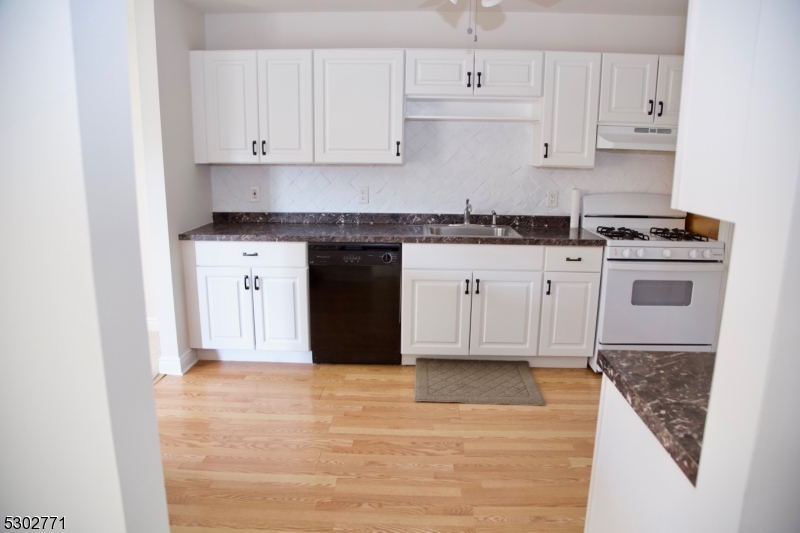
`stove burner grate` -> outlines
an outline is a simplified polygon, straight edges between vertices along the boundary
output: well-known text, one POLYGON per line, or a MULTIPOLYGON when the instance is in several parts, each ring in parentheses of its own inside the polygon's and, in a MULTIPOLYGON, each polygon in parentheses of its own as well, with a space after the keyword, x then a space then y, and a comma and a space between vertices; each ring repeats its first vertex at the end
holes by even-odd
POLYGON ((635 230, 623 227, 618 228, 610 227, 598 226, 596 231, 601 235, 613 240, 650 240, 649 236, 635 230))
POLYGON ((654 235, 658 237, 673 241, 691 241, 708 242, 708 238, 686 230, 663 228, 654 228, 656 227, 650 229, 650 234, 654 235))

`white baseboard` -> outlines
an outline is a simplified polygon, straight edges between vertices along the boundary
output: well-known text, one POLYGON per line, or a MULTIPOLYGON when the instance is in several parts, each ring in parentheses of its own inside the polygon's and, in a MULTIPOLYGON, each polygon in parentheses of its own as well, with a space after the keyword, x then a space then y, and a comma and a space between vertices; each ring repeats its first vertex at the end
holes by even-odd
POLYGON ((561 357, 539 356, 524 357, 504 356, 456 356, 434 355, 408 355, 404 354, 402 357, 402 365, 415 365, 418 358, 423 359, 444 359, 467 360, 487 360, 510 361, 527 361, 530 367, 553 368, 587 368, 588 357, 561 357))
POLYGON ((184 375, 198 360, 198 355, 195 349, 189 349, 181 355, 178 360, 165 358, 162 356, 159 360, 159 373, 170 375, 184 375))
POLYGON ((224 349, 220 350, 198 349, 197 351, 199 360, 235 361, 246 362, 269 362, 292 363, 312 363, 312 352, 308 351, 283 351, 261 350, 236 350, 224 349))
POLYGON ((159 330, 159 322, 158 318, 155 318, 149 317, 146 319, 147 323, 147 330, 150 332, 158 332, 159 330))

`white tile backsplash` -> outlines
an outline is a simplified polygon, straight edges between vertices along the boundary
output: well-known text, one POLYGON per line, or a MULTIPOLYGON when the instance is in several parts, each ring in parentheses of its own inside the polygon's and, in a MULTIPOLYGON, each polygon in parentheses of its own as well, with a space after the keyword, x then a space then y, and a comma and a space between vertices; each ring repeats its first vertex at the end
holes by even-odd
POLYGON ((220 212, 340 212, 461 213, 467 197, 471 201, 475 213, 489 213, 492 209, 501 214, 550 215, 569 214, 571 188, 577 187, 585 194, 609 192, 643 192, 671 194, 675 154, 612 152, 597 151, 595 169, 549 169, 530 166, 532 125, 523 123, 408 121, 405 127, 405 164, 396 166, 380 165, 214 165, 211 170, 213 210, 220 212), (558 208, 546 208, 546 190, 559 189, 558 208), (358 204, 357 186, 369 186, 369 204, 358 204), (260 185, 261 202, 250 202, 249 185, 260 185))

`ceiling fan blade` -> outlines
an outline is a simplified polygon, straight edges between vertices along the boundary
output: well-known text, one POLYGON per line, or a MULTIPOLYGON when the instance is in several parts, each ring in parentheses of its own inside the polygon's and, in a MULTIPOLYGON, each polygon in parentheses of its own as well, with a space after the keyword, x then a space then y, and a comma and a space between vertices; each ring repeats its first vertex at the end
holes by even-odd
POLYGON ((456 4, 457 4, 457 1, 459 0, 450 0, 451 3, 456 4))
POLYGON ((487 8, 495 6, 501 3, 503 1, 501 0, 481 0, 481 2, 482 6, 487 8))

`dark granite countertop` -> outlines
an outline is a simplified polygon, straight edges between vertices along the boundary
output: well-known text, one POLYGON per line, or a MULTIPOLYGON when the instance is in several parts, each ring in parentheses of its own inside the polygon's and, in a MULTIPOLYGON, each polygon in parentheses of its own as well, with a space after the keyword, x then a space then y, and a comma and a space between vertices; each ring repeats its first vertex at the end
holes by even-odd
POLYGON ((603 372, 615 385, 635 411, 661 443, 692 483, 696 484, 715 357, 715 353, 600 350, 598 360, 603 372))
MULTIPOLYGON (((214 213, 214 222, 178 235, 180 240, 215 241, 344 242, 391 243, 436 243, 604 246, 605 239, 583 229, 569 229, 569 217, 554 217, 498 216, 498 225, 511 225, 523 238, 427 236, 423 234, 423 225, 427 223, 459 223, 464 219, 459 215, 437 215, 395 214, 380 215, 362 214, 272 213, 214 213)), ((491 217, 487 215, 472 215, 472 222, 478 224, 489 224, 491 217)))

